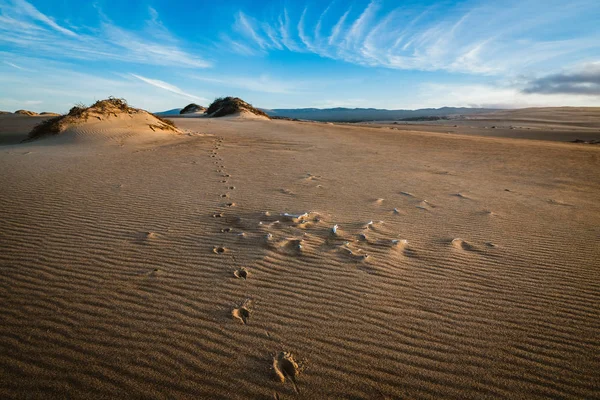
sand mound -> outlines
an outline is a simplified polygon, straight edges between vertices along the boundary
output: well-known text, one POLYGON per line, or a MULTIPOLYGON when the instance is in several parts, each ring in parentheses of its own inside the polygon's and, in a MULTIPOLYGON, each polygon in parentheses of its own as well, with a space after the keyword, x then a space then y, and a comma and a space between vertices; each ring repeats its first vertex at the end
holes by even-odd
POLYGON ((182 109, 179 113, 182 114, 205 113, 207 109, 207 108, 194 103, 191 103, 182 109))
POLYGON ((40 115, 37 113, 32 111, 26 110, 18 110, 14 112, 15 114, 31 116, 35 116, 40 115))
POLYGON ((207 115, 212 118, 228 116, 237 116, 247 118, 270 119, 270 117, 264 112, 254 107, 250 104, 236 97, 217 98, 209 107, 206 112, 207 115))
POLYGON ((50 112, 42 112, 38 115, 43 116, 61 116, 61 114, 50 112))
POLYGON ((180 132, 171 121, 151 114, 147 111, 130 107, 124 99, 110 98, 105 100, 98 101, 89 107, 77 105, 72 108, 67 115, 57 116, 42 122, 34 127, 29 135, 29 140, 37 139, 45 136, 61 134, 68 131, 78 133, 94 133, 103 132, 104 137, 122 132, 147 134, 160 131, 180 132))

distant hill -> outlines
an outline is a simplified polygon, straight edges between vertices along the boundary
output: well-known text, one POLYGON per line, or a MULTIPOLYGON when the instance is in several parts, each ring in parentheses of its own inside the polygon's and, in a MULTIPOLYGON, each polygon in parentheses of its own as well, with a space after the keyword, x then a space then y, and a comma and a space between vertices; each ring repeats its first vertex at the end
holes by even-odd
POLYGON ((154 115, 161 116, 173 116, 180 115, 182 108, 176 108, 174 109, 168 110, 166 111, 153 113, 154 115))
POLYGON ((337 108, 323 109, 313 108, 291 109, 262 109, 272 117, 282 117, 307 120, 334 122, 392 121, 416 118, 469 115, 499 111, 495 109, 443 107, 436 109, 432 108, 413 110, 392 110, 368 108, 337 108))

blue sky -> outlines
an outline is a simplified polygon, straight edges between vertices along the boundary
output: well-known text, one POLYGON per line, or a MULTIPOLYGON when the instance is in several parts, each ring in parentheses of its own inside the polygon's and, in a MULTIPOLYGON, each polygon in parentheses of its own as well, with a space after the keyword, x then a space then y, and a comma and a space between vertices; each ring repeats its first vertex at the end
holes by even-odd
POLYGON ((501 107, 548 106, 600 106, 600 0, 499 0, 495 1, 365 0, 302 0, 155 1, 0 0, 0 110, 66 111, 77 102, 89 103, 110 95, 126 98, 132 105, 154 111, 176 108, 194 102, 206 105, 217 96, 236 95, 258 106, 268 108, 325 107, 370 107, 394 109, 450 106, 501 107))

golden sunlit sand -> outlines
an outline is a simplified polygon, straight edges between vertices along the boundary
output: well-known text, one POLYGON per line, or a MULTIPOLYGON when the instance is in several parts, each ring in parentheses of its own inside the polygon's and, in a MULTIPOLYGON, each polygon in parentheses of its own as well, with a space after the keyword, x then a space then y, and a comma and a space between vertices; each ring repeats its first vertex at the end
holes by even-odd
POLYGON ((23 139, 41 117, 0 115, 5 146, 0 147, 0 231, 1 397, 6 398, 286 398, 594 398, 597 394, 600 311, 600 277, 598 273, 600 226, 600 146, 318 123, 223 118, 174 118, 177 130, 155 130, 151 114, 118 113, 78 122, 60 133, 17 144, 16 135, 23 139))

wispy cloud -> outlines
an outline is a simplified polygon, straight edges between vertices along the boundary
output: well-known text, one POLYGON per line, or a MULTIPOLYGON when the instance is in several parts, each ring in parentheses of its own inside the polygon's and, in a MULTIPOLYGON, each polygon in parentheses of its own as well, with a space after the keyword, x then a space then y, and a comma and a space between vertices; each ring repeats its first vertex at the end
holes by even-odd
POLYGON ((10 2, 0 5, 0 10, 5 11, 3 10, 8 9, 16 14, 44 24, 55 31, 64 35, 74 37, 78 36, 75 32, 63 27, 58 24, 51 18, 40 12, 36 7, 24 0, 11 0, 10 2))
POLYGON ((254 92, 277 94, 292 94, 307 93, 304 88, 312 86, 312 83, 301 81, 296 81, 275 79, 266 74, 258 76, 222 76, 216 77, 206 76, 190 75, 189 78, 199 81, 226 87, 248 90, 254 92))
MULTIPOLYGON (((196 89, 184 89, 163 80, 149 78, 146 73, 125 74, 115 71, 82 72, 73 64, 24 56, 14 55, 10 58, 17 65, 36 65, 36 70, 32 72, 22 71, 0 62, 0 109, 14 109, 24 108, 36 111, 47 111, 66 112, 76 103, 90 104, 98 100, 111 96, 124 97, 134 106, 152 111, 160 111, 173 108, 192 101, 205 103, 206 99, 193 93, 196 89)), ((0 60, 11 54, 0 51, 0 60)), ((208 97, 212 98, 213 93, 202 90, 208 97)))
POLYGON ((182 49, 179 45, 179 41, 171 35, 161 22, 155 9, 149 8, 148 29, 141 34, 125 30, 107 20, 101 21, 99 30, 88 33, 82 28, 76 32, 61 25, 35 8, 32 4, 24 0, 0 0, 0 44, 9 48, 50 58, 59 59, 94 60, 113 60, 131 63, 192 68, 208 68, 211 63, 182 49))
POLYGON ((193 100, 206 102, 207 99, 190 94, 185 92, 176 86, 160 80, 152 79, 135 74, 129 74, 132 76, 148 84, 161 89, 168 91, 193 100))
POLYGON ((550 0, 543 6, 532 0, 509 0, 499 3, 485 3, 468 0, 440 12, 435 5, 427 8, 405 5, 395 8, 383 0, 362 1, 362 7, 356 4, 348 9, 333 8, 326 3, 320 8, 314 7, 304 8, 292 15, 286 7, 273 17, 252 16, 240 12, 234 23, 234 31, 240 35, 235 39, 264 52, 286 49, 290 51, 314 53, 325 57, 361 65, 400 69, 434 71, 439 70, 454 72, 491 75, 526 70, 533 68, 551 69, 559 60, 591 51, 600 51, 600 25, 583 33, 575 29, 578 18, 585 17, 587 8, 594 7, 589 0, 574 0, 568 5, 557 0, 550 0), (556 31, 553 39, 542 39, 536 32, 540 27, 556 31), (569 18, 572 24, 563 24, 569 18))
POLYGON ((3 63, 21 71, 27 71, 31 72, 34 71, 28 68, 23 67, 11 62, 5 61, 3 61, 3 63))

